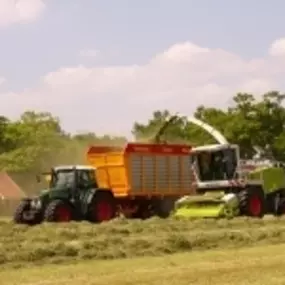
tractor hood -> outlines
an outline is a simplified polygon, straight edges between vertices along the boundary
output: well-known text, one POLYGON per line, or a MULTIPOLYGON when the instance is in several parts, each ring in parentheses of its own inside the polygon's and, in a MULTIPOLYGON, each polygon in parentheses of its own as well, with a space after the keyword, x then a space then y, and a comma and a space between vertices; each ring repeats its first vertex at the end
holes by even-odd
POLYGON ((41 189, 39 196, 44 196, 48 195, 48 194, 50 191, 50 189, 43 189, 42 191, 41 189))
POLYGON ((59 199, 63 199, 68 198, 69 194, 70 194, 70 190, 66 188, 63 187, 59 188, 55 187, 57 188, 50 188, 44 189, 40 191, 39 198, 44 199, 48 198, 59 199))

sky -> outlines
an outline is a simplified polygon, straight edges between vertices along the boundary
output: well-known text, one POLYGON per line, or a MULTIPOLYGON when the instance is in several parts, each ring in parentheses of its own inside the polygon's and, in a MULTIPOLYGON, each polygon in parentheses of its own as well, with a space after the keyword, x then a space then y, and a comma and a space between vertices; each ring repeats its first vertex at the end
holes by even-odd
POLYGON ((60 0, 0 0, 0 93, 1 99, 0 114, 16 120, 23 112, 30 110, 50 112, 59 118, 65 130, 72 133, 90 131, 97 134, 130 135, 134 121, 145 123, 151 116, 153 111, 166 109, 191 116, 197 107, 202 104, 206 106, 224 108, 232 104, 231 98, 238 92, 249 92, 258 96, 271 90, 285 91, 285 22, 284 18, 285 0, 246 0, 232 1, 222 0, 60 0))

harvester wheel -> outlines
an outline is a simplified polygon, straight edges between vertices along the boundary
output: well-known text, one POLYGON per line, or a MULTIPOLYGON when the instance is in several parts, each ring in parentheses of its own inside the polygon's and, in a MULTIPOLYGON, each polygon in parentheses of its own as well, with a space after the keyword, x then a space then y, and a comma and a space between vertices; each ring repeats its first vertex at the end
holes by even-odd
POLYGON ((281 198, 279 201, 278 206, 277 204, 276 214, 275 212, 276 216, 280 216, 285 215, 285 198, 281 198))
POLYGON ((262 189, 250 187, 239 193, 240 203, 240 212, 242 215, 259 218, 262 218, 265 214, 266 209, 265 208, 265 198, 262 189))
POLYGON ((100 191, 95 194, 90 204, 89 209, 88 217, 91 222, 100 223, 106 221, 108 221, 114 218, 116 214, 116 206, 114 198, 109 192, 100 191))
POLYGON ((34 213, 33 217, 29 219, 26 218, 25 214, 30 212, 30 200, 22 200, 16 209, 13 217, 14 223, 18 224, 35 225, 40 223, 41 221, 41 217, 40 213, 34 213))
POLYGON ((68 202, 61 200, 55 200, 53 201, 52 201, 48 204, 44 214, 44 220, 48 222, 70 222, 73 218, 73 209, 68 202))

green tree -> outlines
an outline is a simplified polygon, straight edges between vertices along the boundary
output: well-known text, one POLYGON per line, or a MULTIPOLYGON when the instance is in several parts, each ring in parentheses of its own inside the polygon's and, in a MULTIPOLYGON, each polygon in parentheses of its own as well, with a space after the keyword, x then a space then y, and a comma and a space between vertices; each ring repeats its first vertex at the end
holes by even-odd
MULTIPOLYGON (((250 157, 255 153, 254 146, 258 147, 265 152, 269 152, 273 154, 275 158, 285 160, 285 109, 282 104, 284 100, 285 95, 277 91, 272 91, 263 95, 259 100, 251 94, 243 93, 239 93, 233 97, 234 105, 228 109, 224 110, 202 106, 198 107, 194 115, 197 118, 209 124, 221 132, 226 137, 228 141, 239 145, 242 157, 250 157)), ((169 142, 173 142, 178 139, 193 145, 203 145, 216 142, 200 128, 190 123, 184 118, 183 119, 169 127, 165 134, 169 142)), ((149 139, 153 134, 171 113, 165 109, 164 111, 155 111, 151 119, 145 124, 135 123, 133 129, 133 133, 137 139, 145 137, 149 139)))
POLYGON ((61 140, 63 133, 60 127, 59 120, 48 113, 39 113, 28 111, 23 114, 20 119, 14 122, 10 122, 6 127, 4 137, 6 142, 10 142, 10 149, 0 155, 0 167, 5 170, 13 171, 32 170, 39 168, 51 158, 56 152, 54 151, 61 147, 61 140))

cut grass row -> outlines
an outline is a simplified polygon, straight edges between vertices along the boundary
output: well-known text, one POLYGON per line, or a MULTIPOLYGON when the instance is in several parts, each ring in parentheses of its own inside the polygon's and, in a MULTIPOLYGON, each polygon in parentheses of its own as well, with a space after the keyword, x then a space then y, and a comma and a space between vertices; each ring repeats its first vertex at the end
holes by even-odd
POLYGON ((267 218, 260 220, 245 218, 239 218, 231 220, 203 220, 153 219, 146 221, 115 220, 111 222, 98 225, 86 223, 54 224, 43 224, 35 227, 17 226, 8 221, 0 221, 0 267, 3 268, 8 266, 19 267, 35 264, 69 262, 93 259, 113 259, 143 256, 158 256, 183 252, 200 251, 211 249, 241 248, 250 246, 280 244, 285 241, 285 218, 267 218))
POLYGON ((12 269, 8 269, 0 271, 0 279, 2 285, 14 285, 18 284, 25 285, 66 285, 64 284, 75 285, 81 284, 90 285, 107 285, 111 284, 122 285, 129 285, 133 284, 148 285, 162 284, 167 285, 208 285, 212 284, 227 285, 281 285, 285 283, 284 270, 284 258, 285 244, 262 247, 257 247, 238 249, 212 250, 208 251, 177 254, 172 255, 167 258, 161 257, 148 257, 119 260, 97 261, 82 261, 78 264, 66 265, 51 265, 49 264, 39 267, 22 268, 17 270, 12 269))

